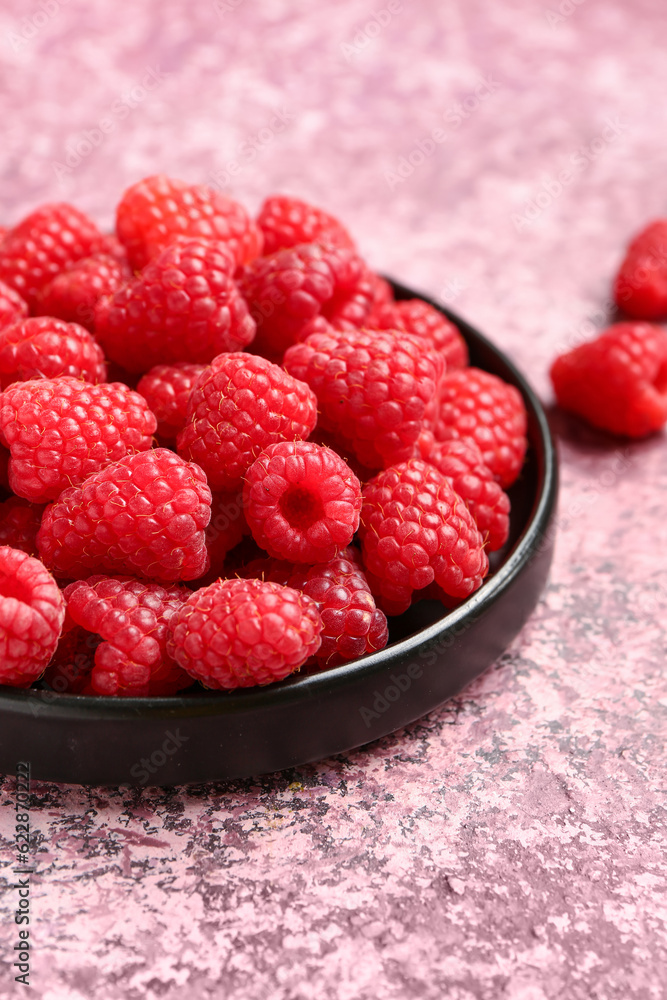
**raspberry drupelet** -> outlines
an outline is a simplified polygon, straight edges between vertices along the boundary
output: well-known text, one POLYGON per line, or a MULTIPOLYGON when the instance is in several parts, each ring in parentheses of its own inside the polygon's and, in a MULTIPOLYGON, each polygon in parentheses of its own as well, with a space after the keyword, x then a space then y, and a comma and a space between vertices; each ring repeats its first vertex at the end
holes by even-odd
POLYGON ((110 574, 128 574, 163 582, 185 581, 199 578, 207 570, 208 558, 205 542, 205 531, 210 519, 212 497, 203 472, 198 466, 186 462, 167 449, 156 449, 126 457, 84 480, 80 487, 67 489, 45 510, 37 539, 40 556, 58 578, 81 579, 100 569, 110 574))
POLYGON ((264 240, 263 255, 270 255, 281 249, 295 246, 300 244, 317 242, 354 250, 355 246, 351 236, 338 220, 323 210, 313 206, 303 200, 283 195, 272 195, 265 199, 257 218, 257 223, 263 234, 264 240))
POLYGON ((236 265, 242 265, 258 255, 262 248, 262 234, 242 205, 210 187, 190 184, 164 175, 155 175, 146 178, 133 185, 125 191, 117 208, 117 236, 126 249, 132 266, 139 270, 178 237, 189 237, 224 242, 229 249, 236 265))
POLYGON ((165 442, 174 443, 179 433, 186 424, 188 403, 194 384, 205 369, 205 365, 186 362, 182 362, 171 365, 162 364, 152 367, 137 383, 137 392, 143 395, 157 420, 157 434, 165 442))
POLYGON ((54 579, 40 560, 10 546, 0 546, 0 684, 22 687, 27 687, 43 673, 56 648, 65 616, 65 601, 54 579))
POLYGON ((43 379, 13 384, 0 395, 0 441, 10 448, 9 483, 14 493, 36 503, 43 503, 57 498, 63 490, 79 483, 108 464, 136 452, 145 451, 151 447, 156 422, 143 397, 119 383, 89 385, 70 377, 43 379))
POLYGON ((224 244, 199 239, 179 240, 166 248, 134 279, 110 297, 99 300, 95 314, 95 332, 108 358, 133 372, 144 373, 157 364, 171 364, 184 361, 205 364, 222 352, 240 350, 251 342, 255 334, 255 324, 233 278, 233 259, 224 244))
POLYGON ((184 457, 201 465, 213 490, 229 491, 240 488, 247 470, 265 448, 280 441, 293 441, 307 438, 317 422, 317 399, 310 387, 287 373, 284 369, 261 357, 240 352, 219 355, 198 379, 190 398, 187 423, 178 437, 178 452, 184 457))
POLYGON ((410 606, 413 594, 435 582, 450 596, 464 598, 480 587, 489 568, 483 539, 466 504, 438 469, 419 459, 413 459, 380 472, 364 487, 360 531, 363 560, 371 588, 389 614, 399 614, 410 606))
POLYGON ((279 584, 251 579, 218 580, 192 594, 173 619, 167 650, 185 671, 209 688, 229 690, 267 684, 281 680, 293 673, 319 649, 322 624, 316 603, 302 593, 279 584))
POLYGON ((105 382, 107 373, 103 351, 86 328, 80 325, 45 316, 26 319, 0 330, 0 388, 4 389, 14 382, 27 380, 38 377, 49 379, 65 376, 79 378, 91 383, 105 382))
POLYGON ((327 562, 350 543, 358 527, 361 504, 361 487, 358 479, 342 458, 330 449, 305 441, 275 443, 263 451, 247 472, 244 493, 246 519, 255 541, 271 555, 294 562, 306 563, 327 562))
POLYGON ((326 333, 313 333, 304 343, 295 345, 286 352, 284 366, 294 377, 306 382, 316 393, 320 411, 319 426, 332 434, 352 450, 361 464, 371 469, 378 469, 410 458, 423 426, 428 407, 436 397, 444 366, 444 360, 440 352, 425 345, 423 338, 396 331, 349 330, 341 331, 331 329, 326 333))

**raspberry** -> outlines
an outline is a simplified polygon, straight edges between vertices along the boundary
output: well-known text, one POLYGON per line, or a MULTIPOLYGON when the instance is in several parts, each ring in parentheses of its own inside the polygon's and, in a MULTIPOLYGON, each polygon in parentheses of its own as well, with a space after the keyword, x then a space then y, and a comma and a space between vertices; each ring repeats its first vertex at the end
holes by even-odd
POLYGON ((326 334, 312 334, 304 343, 295 345, 286 352, 284 366, 293 376, 306 382, 316 393, 320 409, 319 427, 339 437, 352 449, 361 463, 369 468, 378 469, 409 458, 423 426, 427 405, 435 395, 442 374, 444 362, 441 353, 427 347, 422 338, 403 333, 366 331, 332 331, 326 334))
POLYGON ((395 302, 375 310, 368 324, 375 329, 405 330, 406 332, 423 338, 444 355, 446 361, 447 371, 467 366, 469 361, 467 346, 458 328, 436 309, 420 299, 414 299, 395 302))
POLYGON ((208 563, 204 531, 210 519, 211 494, 202 471, 195 464, 187 463, 167 449, 158 449, 129 456, 88 477, 80 486, 65 490, 45 511, 37 540, 41 557, 57 576, 72 579, 83 578, 100 569, 112 574, 128 574, 168 582, 196 579, 205 572, 208 563))
POLYGON ((462 497, 468 506, 489 551, 494 551, 505 545, 509 532, 510 501, 507 495, 495 480, 492 473, 484 463, 480 450, 473 440, 469 438, 464 440, 451 440, 435 444, 429 453, 427 461, 436 468, 450 483, 457 494, 462 497))
POLYGON ((364 487, 360 531, 364 566, 369 572, 369 584, 382 599, 390 613, 399 613, 410 607, 413 591, 420 591, 435 581, 448 595, 466 598, 481 585, 489 565, 482 538, 465 503, 442 474, 423 460, 413 459, 379 473, 364 487))
POLYGON ((302 592, 316 602, 322 621, 321 645, 314 657, 320 666, 332 667, 357 658, 385 647, 388 639, 388 628, 385 614, 377 608, 363 571, 351 560, 342 555, 327 562, 310 567, 301 567, 271 559, 256 561, 256 565, 250 565, 245 574, 285 585, 302 592))
POLYGON ((77 209, 66 203, 45 204, 32 213, 7 234, 0 246, 0 279, 17 291, 27 301, 32 310, 38 306, 40 293, 53 278, 72 263, 95 252, 102 235, 93 222, 77 209))
POLYGON ((350 543, 359 523, 359 513, 361 506, 361 490, 359 481, 347 464, 334 452, 310 442, 278 442, 268 446, 248 469, 244 491, 247 522, 257 543, 271 555, 295 562, 326 562, 350 543))
POLYGON ((63 633, 53 656, 41 680, 59 694, 94 694, 90 681, 96 647, 101 642, 101 638, 73 624, 66 613, 63 633))
POLYGON ((0 504, 0 546, 9 546, 23 551, 32 556, 38 556, 36 541, 37 533, 40 527, 44 507, 18 497, 12 497, 0 504))
POLYGON ((667 335, 661 328, 649 324, 627 322, 612 325, 593 341, 581 345, 556 359, 551 368, 551 378, 559 405, 563 408, 579 415, 595 426, 617 434, 639 438, 660 429, 667 420, 667 335))
POLYGON ((65 616, 65 601, 54 579, 41 562, 22 551, 3 545, 0 549, 0 684, 22 687, 28 686, 44 671, 56 648, 65 616))
POLYGON ((291 588, 268 582, 236 579, 218 581, 194 593, 182 607, 173 621, 168 651, 185 670, 209 688, 230 689, 262 685, 281 680, 298 669, 320 646, 321 619, 314 601, 291 588))
POLYGON ((210 582, 222 575, 224 561, 228 552, 241 542, 244 537, 249 534, 249 528, 244 514, 242 490, 223 493, 213 493, 211 519, 206 530, 206 547, 209 555, 210 567, 209 573, 201 585, 210 582))
POLYGON ((93 386, 67 377, 15 383, 0 395, 0 440, 10 448, 9 483, 16 494, 37 503, 57 498, 64 489, 77 484, 106 465, 134 452, 145 451, 151 447, 156 421, 143 398, 119 382, 93 386))
POLYGON ((106 381, 106 367, 102 350, 85 327, 46 316, 26 319, 0 330, 0 388, 5 389, 14 382, 26 380, 37 377, 52 379, 62 376, 72 376, 92 383, 106 381))
POLYGON ((205 369, 205 365, 183 362, 172 365, 161 364, 153 367, 141 378, 136 389, 146 400, 157 421, 157 434, 166 442, 175 442, 177 435, 186 424, 188 403, 194 383, 205 369))
POLYGON ((667 219, 661 219, 650 224, 635 237, 629 246, 614 283, 614 299, 618 307, 627 315, 633 318, 643 320, 658 320, 667 319, 667 219))
POLYGON ((370 273, 361 259, 352 250, 308 244, 302 244, 258 259, 245 268, 239 279, 239 284, 257 324, 257 335, 254 348, 257 352, 273 360, 281 357, 286 348, 298 341, 308 332, 309 323, 320 315, 333 324, 339 321, 360 326, 370 311, 373 299, 373 287, 370 273))
POLYGON ((178 451, 183 457, 201 464, 213 489, 230 491, 239 488, 248 469, 263 450, 270 444, 307 438, 317 422, 317 400, 311 389, 276 365, 261 357, 242 353, 231 353, 218 356, 198 381, 191 395, 188 412, 188 422, 178 438, 178 451))
POLYGON ((111 297, 100 300, 95 312, 95 330, 107 356, 132 372, 146 372, 156 364, 186 361, 206 364, 221 352, 239 350, 251 342, 255 333, 255 324, 237 287, 230 275, 233 265, 228 249, 222 244, 193 239, 177 241, 158 255, 141 274, 111 297))
POLYGON ((176 238, 182 236, 206 240, 222 241, 227 244, 237 264, 241 265, 251 260, 262 251, 262 238, 257 226, 251 221, 243 206, 211 188, 201 185, 193 185, 161 175, 154 175, 139 182, 125 190, 117 209, 117 235, 126 248, 132 267, 141 269, 176 238))
POLYGON ((322 210, 296 198, 282 195, 272 195, 264 201, 256 222, 263 233, 264 241, 263 253, 268 256, 283 248, 289 248, 300 244, 317 242, 354 250, 354 243, 350 235, 337 219, 322 210))
POLYGON ((56 276, 45 288, 41 295, 39 304, 41 313, 68 321, 78 323, 90 330, 94 329, 95 308, 98 301, 105 296, 112 295, 131 279, 132 273, 129 267, 111 255, 97 254, 78 261, 56 276))
POLYGON ((367 325, 373 325, 373 319, 379 310, 386 306, 394 303, 394 295, 393 290, 388 281, 378 274, 372 273, 369 275, 373 292, 373 304, 371 312, 366 320, 367 325))
POLYGON ((27 317, 28 313, 28 306, 24 299, 11 287, 2 281, 0 281, 0 330, 6 326, 11 325, 27 317))
MULTIPOLYGON (((166 648, 169 623, 191 593, 185 588, 174 585, 166 587, 125 576, 115 578, 97 575, 71 584, 64 590, 69 618, 84 631, 77 631, 76 649, 69 653, 76 669, 76 655, 88 651, 88 659, 93 661, 90 681, 93 693, 120 697, 172 694, 192 685, 192 678, 181 669, 167 653, 166 648)), ((60 654, 60 671, 64 672, 66 658, 60 654)))
POLYGON ((526 437, 527 421, 525 407, 519 391, 496 376, 476 368, 468 368, 446 374, 441 384, 440 406, 433 428, 437 441, 472 438, 481 451, 484 462, 504 489, 510 486, 517 478, 523 465, 527 443, 526 437))

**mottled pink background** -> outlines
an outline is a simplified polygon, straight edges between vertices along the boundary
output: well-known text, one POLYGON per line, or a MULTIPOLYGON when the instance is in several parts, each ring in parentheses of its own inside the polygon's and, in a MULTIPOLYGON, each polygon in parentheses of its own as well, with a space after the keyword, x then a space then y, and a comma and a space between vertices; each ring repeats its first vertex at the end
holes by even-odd
MULTIPOLYGON (((665 679, 667 453, 663 436, 627 448, 555 417, 562 440, 560 531, 551 582, 532 621, 495 667, 460 697, 403 731, 353 753, 286 773, 231 784, 144 791, 36 784, 33 809, 38 874, 33 881, 33 992, 46 1000, 226 997, 235 1000, 665 1000, 665 679)), ((292 191, 331 208, 350 224, 371 264, 452 303, 517 360, 549 403, 546 366, 556 351, 591 333, 603 320, 613 271, 631 231, 665 209, 667 188, 667 7, 663 0, 406 0, 381 31, 358 34, 386 0, 222 0, 213 2, 74 0, 30 0, 4 0, 0 13, 3 216, 11 223, 42 199, 72 199, 107 224, 124 186, 159 169, 197 182, 223 178, 232 159, 244 160, 231 189, 253 209, 269 190, 292 191), (436 126, 448 139, 393 190, 386 176, 436 126), (106 116, 114 129, 58 179, 55 164, 106 116), (254 148, 279 111, 286 126, 254 148), (559 193, 556 179, 566 168, 575 172, 559 193)), ((14 891, 7 892, 2 937, 5 957, 13 942, 14 891)), ((4 809, 3 857, 11 861, 12 808, 4 809)), ((1 996, 22 995, 5 970, 1 996)))

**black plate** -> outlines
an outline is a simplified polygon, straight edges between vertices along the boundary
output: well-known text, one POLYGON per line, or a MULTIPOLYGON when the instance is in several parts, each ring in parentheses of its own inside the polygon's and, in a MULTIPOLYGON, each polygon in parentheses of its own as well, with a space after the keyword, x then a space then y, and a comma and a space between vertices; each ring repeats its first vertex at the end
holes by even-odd
MULTIPOLYGON (((497 374, 520 389, 528 410, 529 451, 522 475, 510 492, 512 507, 510 540, 503 551, 492 556, 492 574, 477 592, 456 610, 446 613, 438 602, 422 601, 391 623, 390 646, 358 661, 318 674, 292 678, 268 687, 215 695, 201 689, 175 697, 119 699, 58 694, 49 690, 0 688, 0 772, 14 773, 17 760, 30 761, 32 778, 72 783, 162 785, 244 777, 299 765, 363 745, 410 723, 450 698, 497 659, 521 628, 535 606, 547 577, 553 550, 552 522, 557 494, 556 455, 545 416, 536 395, 510 361, 484 337, 450 311, 432 302, 460 328, 469 346, 472 364, 497 374)), ((417 297, 418 293, 394 284, 397 299, 417 297)))

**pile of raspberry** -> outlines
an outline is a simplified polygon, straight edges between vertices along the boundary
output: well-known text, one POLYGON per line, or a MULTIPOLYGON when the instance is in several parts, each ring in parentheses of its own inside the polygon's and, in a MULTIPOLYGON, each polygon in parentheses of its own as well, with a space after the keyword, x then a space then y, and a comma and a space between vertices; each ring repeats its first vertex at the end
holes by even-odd
POLYGON ((344 226, 330 214, 293 197, 270 196, 254 220, 241 205, 211 188, 154 175, 125 190, 117 208, 115 234, 106 234, 71 204, 45 204, 3 235, 0 252, 0 684, 26 687, 40 679, 58 693, 122 697, 171 695, 197 684, 227 690, 277 682, 298 671, 324 671, 384 648, 389 638, 387 615, 398 615, 425 596, 452 608, 480 587, 489 569, 488 553, 502 548, 508 540, 510 502, 506 491, 520 475, 526 450, 526 413, 518 389, 471 365, 461 331, 421 299, 395 302, 390 285, 367 266, 344 226))

